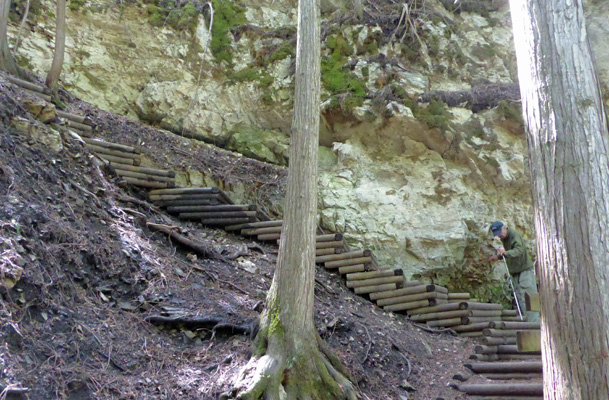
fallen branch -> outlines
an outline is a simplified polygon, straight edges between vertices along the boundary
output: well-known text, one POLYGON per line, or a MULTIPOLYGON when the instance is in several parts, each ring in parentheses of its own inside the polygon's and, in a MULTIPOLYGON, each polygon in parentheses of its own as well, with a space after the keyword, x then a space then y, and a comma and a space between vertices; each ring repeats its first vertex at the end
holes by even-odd
POLYGON ((234 335, 241 334, 253 337, 257 331, 258 327, 256 321, 246 322, 238 325, 225 322, 222 319, 213 317, 201 318, 193 318, 178 316, 179 317, 149 316, 144 320, 154 325, 162 325, 182 328, 190 330, 203 329, 211 330, 213 339, 216 333, 223 333, 229 335, 234 335))
POLYGON ((190 248, 199 254, 205 257, 210 258, 226 261, 226 259, 217 252, 203 243, 196 242, 175 231, 176 227, 169 227, 166 225, 157 224, 148 222, 145 224, 152 229, 162 232, 166 234, 181 244, 185 246, 190 248))
POLYGON ((363 326, 367 334, 368 338, 368 347, 364 358, 361 363, 362 365, 367 361, 372 345, 373 342, 368 330, 366 326, 362 324, 360 325, 363 326))

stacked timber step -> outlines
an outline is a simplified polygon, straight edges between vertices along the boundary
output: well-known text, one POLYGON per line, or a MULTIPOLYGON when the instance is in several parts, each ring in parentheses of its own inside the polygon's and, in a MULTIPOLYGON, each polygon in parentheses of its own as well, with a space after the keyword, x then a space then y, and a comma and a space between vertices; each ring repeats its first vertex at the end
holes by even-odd
MULTIPOLYGON (((91 119, 87 117, 74 114, 59 110, 56 111, 57 116, 63 119, 68 127, 83 136, 90 136, 93 131, 94 125, 91 119)), ((16 77, 8 75, 7 78, 10 82, 18 86, 27 93, 43 99, 48 102, 51 102, 51 97, 46 93, 48 89, 44 87, 31 82, 25 81, 16 77)))
POLYGON ((264 214, 258 211, 256 206, 247 204, 237 205, 218 187, 200 187, 196 188, 170 188, 149 191, 150 200, 160 207, 166 208, 168 213, 177 215, 179 219, 199 222, 206 226, 223 227, 238 224, 245 224, 259 221, 264 218, 264 214))
MULTIPOLYGON (((496 321, 489 322, 487 327, 483 330, 483 336, 479 338, 481 344, 474 347, 475 354, 469 357, 477 361, 464 365, 474 374, 479 374, 491 382, 482 384, 464 384, 452 385, 457 389, 470 395, 490 396, 494 399, 510 399, 519 398, 542 399, 543 395, 540 326, 539 322, 496 321)), ((461 381, 465 381, 472 375, 466 374, 458 374, 453 377, 461 381)))
POLYGON ((149 189, 172 188, 175 186, 175 172, 147 167, 141 166, 141 156, 134 147, 105 141, 100 139, 86 137, 82 137, 87 149, 105 162, 121 179, 121 183, 125 184, 129 184, 149 189))

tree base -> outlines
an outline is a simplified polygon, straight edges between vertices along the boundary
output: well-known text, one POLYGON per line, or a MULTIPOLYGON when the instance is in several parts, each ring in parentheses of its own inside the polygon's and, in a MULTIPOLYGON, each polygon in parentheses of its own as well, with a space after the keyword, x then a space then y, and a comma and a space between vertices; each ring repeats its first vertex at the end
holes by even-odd
POLYGON ((256 400, 260 399, 269 400, 285 399, 292 400, 323 400, 332 399, 357 400, 357 392, 350 380, 346 371, 336 356, 332 354, 323 340, 317 336, 317 345, 305 352, 298 354, 282 350, 281 346, 269 346, 267 353, 259 357, 253 357, 244 368, 235 382, 233 391, 222 395, 220 399, 256 400))

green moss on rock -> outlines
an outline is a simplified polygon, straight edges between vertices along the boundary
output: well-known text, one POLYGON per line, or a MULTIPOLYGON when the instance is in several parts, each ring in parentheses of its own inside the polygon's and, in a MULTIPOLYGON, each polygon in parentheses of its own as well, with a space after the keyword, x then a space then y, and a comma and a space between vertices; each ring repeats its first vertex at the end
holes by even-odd
POLYGON ((212 28, 212 37, 210 45, 211 50, 217 62, 225 61, 229 66, 233 66, 230 32, 231 28, 235 27, 241 24, 245 23, 244 9, 234 2, 226 0, 213 0, 213 7, 215 11, 214 16, 214 20, 212 28))

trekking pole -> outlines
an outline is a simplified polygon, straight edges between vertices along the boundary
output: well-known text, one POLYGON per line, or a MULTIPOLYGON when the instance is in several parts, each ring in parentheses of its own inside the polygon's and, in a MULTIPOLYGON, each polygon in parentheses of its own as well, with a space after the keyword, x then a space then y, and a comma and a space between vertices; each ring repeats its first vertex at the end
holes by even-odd
POLYGON ((524 319, 523 316, 517 296, 513 283, 510 272, 509 271, 506 260, 505 261, 505 256, 502 256, 502 259, 507 272, 508 281, 509 281, 515 301, 516 305, 521 321, 525 320, 524 319))

